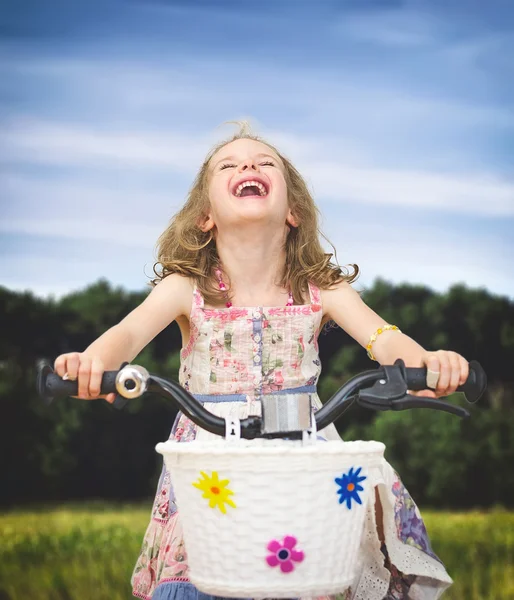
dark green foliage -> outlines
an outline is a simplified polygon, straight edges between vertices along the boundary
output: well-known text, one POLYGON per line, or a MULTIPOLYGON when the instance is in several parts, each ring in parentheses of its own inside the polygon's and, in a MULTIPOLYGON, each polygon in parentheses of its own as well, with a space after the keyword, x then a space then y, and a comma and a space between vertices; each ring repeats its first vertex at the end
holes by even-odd
MULTIPOLYGON (((133 401, 121 412, 101 400, 88 402, 68 398, 47 408, 35 395, 35 362, 42 357, 52 360, 63 352, 80 351, 110 327, 116 324, 143 300, 148 292, 130 293, 101 281, 59 300, 41 300, 28 293, 15 293, 0 287, 0 458, 3 478, 0 502, 5 506, 82 498, 98 498, 132 500, 151 495, 162 463, 154 448, 156 443, 167 438, 175 413, 169 402, 151 396, 133 401)), ((413 496, 420 504, 453 508, 514 504, 514 377, 514 303, 508 299, 458 285, 441 295, 421 286, 401 285, 395 286, 378 279, 362 298, 387 321, 395 324, 427 349, 451 349, 480 362, 488 373, 489 389, 478 407, 472 407, 472 418, 465 423, 450 415, 419 410, 402 413, 381 413, 378 417, 370 411, 354 407, 345 414, 339 428, 346 439, 379 439, 387 445, 388 458, 401 474, 413 496)), ((369 361, 364 350, 341 329, 335 328, 319 337, 323 371, 319 386, 321 399, 326 400, 353 374, 377 366, 369 361)), ((175 323, 163 331, 134 361, 163 376, 178 378, 180 334, 175 323)))

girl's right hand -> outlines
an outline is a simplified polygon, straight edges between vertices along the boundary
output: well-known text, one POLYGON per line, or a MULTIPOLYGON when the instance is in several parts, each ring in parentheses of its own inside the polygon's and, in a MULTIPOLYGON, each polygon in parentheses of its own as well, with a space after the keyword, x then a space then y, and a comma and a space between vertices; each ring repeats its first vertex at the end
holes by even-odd
POLYGON ((116 393, 112 393, 105 395, 100 395, 102 377, 105 370, 104 365, 101 359, 97 357, 87 355, 84 353, 73 352, 60 355, 56 359, 54 363, 54 371, 62 378, 67 374, 67 380, 78 380, 78 395, 74 397, 86 400, 91 400, 101 398, 106 399, 109 403, 113 403, 116 397, 116 393))

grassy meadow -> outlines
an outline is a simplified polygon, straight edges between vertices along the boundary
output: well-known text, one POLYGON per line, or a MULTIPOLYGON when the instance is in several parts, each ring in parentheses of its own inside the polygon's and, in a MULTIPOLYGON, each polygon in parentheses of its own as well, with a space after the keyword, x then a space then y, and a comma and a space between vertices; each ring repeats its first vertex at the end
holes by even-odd
MULTIPOLYGON (((149 503, 143 506, 93 504, 58 507, 35 511, 14 511, 0 515, 0 600, 128 600, 132 597, 129 582, 132 570, 149 517, 150 507, 149 503)), ((514 598, 514 513, 499 510, 490 512, 457 513, 423 512, 434 549, 445 564, 455 583, 443 597, 447 600, 510 600, 514 598)))

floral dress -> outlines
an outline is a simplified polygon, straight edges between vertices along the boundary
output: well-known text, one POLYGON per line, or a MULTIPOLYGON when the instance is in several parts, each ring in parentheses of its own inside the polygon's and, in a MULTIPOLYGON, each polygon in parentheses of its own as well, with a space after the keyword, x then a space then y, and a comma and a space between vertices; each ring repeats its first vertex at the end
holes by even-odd
MULTIPOLYGON (((310 303, 296 306, 209 309, 204 307, 203 297, 195 286, 190 320, 190 341, 181 352, 180 383, 212 413, 225 418, 236 417, 240 419, 260 414, 260 398, 265 394, 309 393, 315 410, 322 406, 315 389, 321 369, 318 351, 318 339, 323 315, 320 289, 309 285, 310 303)), ((346 600, 397 600, 401 599, 432 600, 439 598, 452 582, 441 562, 432 551, 424 524, 417 507, 394 470, 386 462, 377 485, 383 510, 385 545, 378 538, 373 500, 367 510, 365 527, 359 552, 359 570, 351 587, 338 597, 346 600)), ((132 577, 133 595, 144 600, 215 600, 212 596, 200 592, 189 582, 187 554, 170 475, 163 465, 149 523, 132 577)), ((170 439, 180 442, 211 439, 216 436, 199 428, 186 417, 179 414, 172 428, 170 439)), ((333 424, 318 433, 327 440, 341 439, 333 424)))

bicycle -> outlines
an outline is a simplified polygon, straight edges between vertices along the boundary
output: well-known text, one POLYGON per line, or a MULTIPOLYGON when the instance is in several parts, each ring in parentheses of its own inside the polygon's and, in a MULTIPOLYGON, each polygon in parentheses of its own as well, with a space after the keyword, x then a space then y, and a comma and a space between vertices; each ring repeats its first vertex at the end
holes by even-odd
MULTIPOLYGON (((363 372, 350 379, 317 412, 313 412, 309 393, 298 393, 285 400, 275 393, 261 398, 262 414, 239 420, 218 418, 177 383, 149 373, 141 366, 124 364, 119 371, 105 372, 100 394, 116 392, 126 401, 152 391, 173 401, 176 408, 200 427, 220 437, 213 441, 182 443, 171 441, 157 444, 156 450, 163 455, 168 470, 173 473, 173 483, 187 547, 191 581, 199 590, 216 596, 264 598, 285 598, 343 593, 350 584, 357 568, 358 550, 365 527, 366 511, 375 498, 370 493, 379 482, 385 447, 381 442, 319 441, 318 432, 338 419, 355 403, 373 410, 400 410, 426 408, 447 412, 463 418, 471 416, 467 410, 441 400, 410 395, 408 391, 426 389, 426 368, 407 368, 401 359, 394 364, 363 372)), ((48 403, 57 398, 77 394, 77 382, 61 380, 46 362, 38 367, 37 389, 40 397, 48 403)), ((487 387, 486 375, 478 362, 470 361, 468 380, 459 389, 470 403, 478 402, 487 387)))

